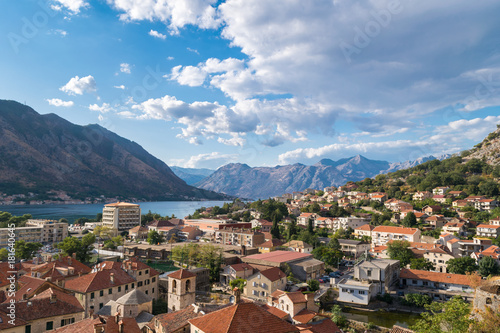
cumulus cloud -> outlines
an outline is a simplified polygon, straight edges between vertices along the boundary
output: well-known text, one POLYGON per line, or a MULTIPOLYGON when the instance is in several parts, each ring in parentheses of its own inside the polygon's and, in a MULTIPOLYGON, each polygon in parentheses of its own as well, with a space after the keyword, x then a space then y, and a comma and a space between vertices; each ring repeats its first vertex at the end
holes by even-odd
POLYGON ((55 2, 61 4, 59 5, 52 5, 52 9, 60 11, 64 7, 71 11, 72 13, 77 14, 79 13, 82 8, 87 8, 89 5, 87 1, 83 0, 54 0, 55 2))
POLYGON ((69 95, 83 95, 83 93, 90 93, 96 91, 96 83, 94 77, 90 75, 80 78, 78 75, 70 79, 68 83, 59 89, 69 95))
POLYGON ((151 36, 164 40, 165 40, 167 36, 157 31, 151 29, 148 34, 151 36))
POLYGON ((120 66, 120 72, 128 74, 131 74, 131 68, 130 64, 126 63, 121 63, 120 66))
POLYGON ((173 159, 172 161, 175 165, 179 165, 183 167, 190 168, 203 168, 216 169, 223 165, 228 163, 237 161, 238 155, 236 154, 223 154, 219 152, 213 152, 209 153, 192 156, 187 160, 183 159, 173 159))
POLYGON ((70 107, 74 105, 74 102, 72 101, 64 101, 60 99, 54 98, 52 99, 47 99, 45 100, 51 105, 58 107, 70 107))
POLYGON ((108 4, 112 5, 115 9, 121 12, 120 19, 127 21, 136 21, 143 20, 164 22, 168 27, 171 34, 179 34, 179 29, 189 25, 195 25, 203 29, 216 28, 220 25, 221 21, 217 18, 215 6, 217 0, 191 0, 187 1, 165 0, 151 0, 147 1, 139 0, 107 0, 108 4))
POLYGON ((106 113, 110 111, 113 111, 114 109, 111 105, 107 103, 103 103, 100 107, 98 104, 95 104, 89 105, 89 109, 92 111, 96 111, 102 113, 106 113))

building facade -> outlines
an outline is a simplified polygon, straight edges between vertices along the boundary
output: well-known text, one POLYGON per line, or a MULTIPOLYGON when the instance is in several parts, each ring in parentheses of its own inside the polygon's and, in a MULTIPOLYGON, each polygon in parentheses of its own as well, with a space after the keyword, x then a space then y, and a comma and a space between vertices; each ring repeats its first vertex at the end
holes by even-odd
POLYGON ((108 204, 104 206, 103 211, 102 222, 103 226, 107 226, 116 231, 120 232, 128 230, 137 226, 141 224, 141 210, 139 205, 130 203, 120 202, 116 203, 108 204))

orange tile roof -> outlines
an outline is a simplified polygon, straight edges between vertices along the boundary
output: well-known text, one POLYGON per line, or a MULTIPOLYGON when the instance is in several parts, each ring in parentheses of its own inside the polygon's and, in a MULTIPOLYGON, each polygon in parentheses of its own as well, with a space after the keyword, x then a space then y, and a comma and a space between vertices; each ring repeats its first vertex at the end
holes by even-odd
POLYGON ((324 320, 311 323, 307 324, 301 324, 295 326, 303 333, 341 333, 342 331, 331 319, 327 318, 324 319, 324 320))
POLYGON ((312 254, 303 253, 288 251, 284 251, 278 250, 280 251, 273 251, 273 252, 257 254, 248 256, 243 258, 243 262, 247 259, 256 260, 260 260, 274 262, 285 262, 305 258, 312 258, 312 254))
POLYGON ((373 229, 373 232, 381 232, 390 233, 403 234, 407 234, 411 235, 415 234, 418 230, 417 228, 397 227, 393 226, 378 226, 373 229))
POLYGON ((177 279, 184 279, 197 276, 195 274, 189 271, 184 269, 180 269, 180 270, 174 272, 168 275, 168 277, 174 278, 177 279))
POLYGON ((500 225, 494 225, 480 224, 479 226, 478 224, 476 228, 483 228, 496 229, 500 228, 500 225))
POLYGON ((273 267, 259 272, 271 281, 273 282, 283 278, 286 277, 285 273, 284 273, 277 267, 273 267))
POLYGON ((357 228, 355 228, 355 230, 370 231, 372 231, 375 227, 369 224, 364 224, 366 225, 363 225, 357 228))
POLYGON ((289 323, 277 317, 254 303, 240 303, 208 314, 204 316, 189 320, 189 323, 196 329, 197 328, 205 333, 279 333, 298 332, 299 330, 289 323))
POLYGON ((3 311, 1 307, 0 310, 0 331, 14 330, 13 329, 13 328, 19 326, 23 326, 27 324, 27 322, 17 316, 14 320, 14 324, 9 323, 10 320, 11 322, 11 318, 6 315, 11 311, 7 312, 3 311))
POLYGON ((85 333, 94 332, 94 327, 102 327, 104 332, 116 333, 120 332, 119 327, 121 323, 123 329, 123 333, 140 333, 142 332, 137 323, 135 318, 127 318, 119 317, 118 324, 116 321, 114 316, 99 316, 96 318, 88 318, 83 320, 57 329, 50 332, 59 333, 85 333))
POLYGON ((285 319, 290 316, 289 315, 288 313, 277 308, 273 306, 270 306, 266 304, 262 306, 265 310, 272 314, 281 319, 285 319))
POLYGON ((253 267, 246 263, 240 263, 238 264, 234 264, 229 266, 234 269, 236 272, 241 271, 249 270, 253 270, 253 267))
POLYGON ((149 323, 154 325, 154 321, 158 320, 163 329, 164 332, 174 332, 184 327, 185 326, 189 326, 188 320, 199 317, 203 315, 201 311, 195 312, 195 309, 193 305, 191 305, 186 308, 181 310, 170 313, 159 314, 153 318, 149 323))
POLYGON ((307 302, 307 298, 306 297, 302 292, 298 291, 294 292, 292 292, 286 293, 286 296, 290 299, 293 304, 303 303, 307 302))
POLYGON ((313 320, 313 319, 319 314, 315 312, 307 309, 303 309, 303 310, 296 314, 293 318, 293 320, 302 324, 306 324, 313 320))
POLYGON ((422 270, 417 270, 402 268, 400 274, 400 278, 412 279, 419 280, 424 280, 436 282, 470 286, 472 285, 471 281, 467 275, 455 274, 447 273, 433 272, 422 270))
POLYGON ((270 248, 279 246, 283 245, 283 242, 278 239, 274 239, 274 238, 272 239, 267 241, 259 245, 259 247, 264 248, 270 248))
POLYGON ((128 275, 125 271, 121 270, 109 269, 106 269, 99 271, 82 276, 65 282, 65 288, 71 290, 83 293, 86 293, 106 289, 117 286, 119 286, 135 282, 136 281, 132 276, 128 275), (114 274, 114 282, 111 281, 111 274, 114 274))

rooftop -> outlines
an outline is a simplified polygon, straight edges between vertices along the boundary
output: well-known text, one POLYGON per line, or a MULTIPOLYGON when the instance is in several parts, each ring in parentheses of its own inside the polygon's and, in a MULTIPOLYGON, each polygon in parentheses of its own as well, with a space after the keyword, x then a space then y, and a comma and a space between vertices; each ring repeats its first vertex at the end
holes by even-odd
POLYGON ((455 274, 447 273, 433 272, 422 270, 417 270, 402 268, 400 274, 400 278, 414 279, 419 280, 424 280, 442 283, 446 283, 471 286, 472 285, 471 280, 468 275, 455 274))
POLYGON ((252 255, 246 257, 243 259, 260 260, 273 262, 280 263, 300 259, 312 257, 312 255, 310 254, 295 252, 288 251, 284 251, 278 250, 280 251, 275 251, 271 252, 252 255))

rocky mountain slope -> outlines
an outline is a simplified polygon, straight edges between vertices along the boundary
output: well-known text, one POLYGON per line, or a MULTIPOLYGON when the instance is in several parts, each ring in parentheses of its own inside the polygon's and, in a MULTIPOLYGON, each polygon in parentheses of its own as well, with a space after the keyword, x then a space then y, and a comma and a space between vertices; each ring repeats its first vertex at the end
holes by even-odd
POLYGON ((315 164, 310 166, 299 164, 271 167, 250 167, 245 164, 229 164, 222 167, 205 179, 194 185, 198 187, 241 197, 248 198, 266 198, 296 191, 301 191, 307 188, 321 189, 325 187, 342 185, 349 181, 356 181, 375 176, 377 174, 400 170, 415 163, 419 164, 435 157, 429 157, 420 161, 391 164, 385 161, 370 160, 358 154, 357 156, 336 161, 324 159, 315 164))
POLYGON ((477 159, 483 160, 487 163, 493 165, 500 165, 500 125, 497 125, 497 129, 493 132, 488 135, 483 141, 467 152, 462 156, 468 155, 464 157, 465 162, 466 161, 474 158, 477 159))
POLYGON ((210 199, 222 199, 221 195, 210 191, 198 189, 188 185, 173 173, 165 163, 151 155, 139 145, 97 125, 80 126, 73 124, 54 114, 41 115, 29 107, 13 101, 0 100, 0 191, 8 193, 25 193, 29 191, 37 193, 44 193, 51 190, 63 190, 75 196, 118 196, 149 200, 210 199))

